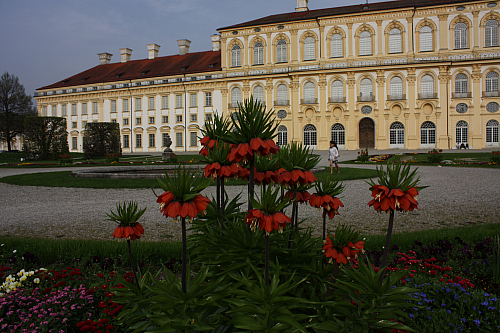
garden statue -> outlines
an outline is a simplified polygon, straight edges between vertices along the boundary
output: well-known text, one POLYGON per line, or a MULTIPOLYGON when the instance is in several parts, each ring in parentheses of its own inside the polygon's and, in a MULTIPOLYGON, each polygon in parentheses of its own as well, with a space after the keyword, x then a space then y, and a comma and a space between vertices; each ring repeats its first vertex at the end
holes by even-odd
POLYGON ((165 142, 166 146, 163 153, 162 154, 162 160, 164 161, 168 160, 171 156, 172 150, 170 147, 171 143, 172 145, 172 140, 171 140, 169 135, 167 133, 167 138, 165 142))

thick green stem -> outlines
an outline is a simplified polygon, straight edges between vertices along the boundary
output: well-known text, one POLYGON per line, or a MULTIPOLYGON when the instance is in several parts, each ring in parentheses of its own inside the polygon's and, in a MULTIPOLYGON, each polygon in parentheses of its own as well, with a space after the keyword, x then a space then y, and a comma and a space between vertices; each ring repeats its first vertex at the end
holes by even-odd
POLYGON ((182 274, 181 278, 182 290, 185 294, 186 292, 186 284, 187 264, 187 256, 186 227, 186 223, 185 218, 182 218, 181 225, 182 223, 182 274))
POLYGON ((295 232, 297 235, 299 231, 298 226, 298 202, 296 201, 294 202, 295 206, 295 232))
POLYGON ((250 160, 250 166, 249 164, 250 171, 249 175, 248 192, 248 209, 249 211, 253 209, 253 206, 250 200, 250 198, 254 198, 254 181, 255 173, 254 166, 255 162, 253 158, 251 159, 250 160))
POLYGON ((216 181, 216 194, 217 206, 217 210, 220 210, 220 197, 221 199, 220 191, 220 187, 221 183, 220 178, 221 177, 217 176, 216 181))
POLYGON ((266 234, 265 239, 265 278, 266 286, 269 287, 269 236, 270 235, 266 234))
POLYGON ((134 263, 131 248, 131 244, 130 239, 127 239, 128 248, 129 252, 131 266, 134 278, 137 288, 139 288, 140 289, 137 276, 135 264, 134 266, 134 263))
POLYGON ((327 240, 326 239, 326 217, 327 213, 325 207, 323 210, 323 241, 327 240))
MULTIPOLYGON (((390 244, 393 228, 393 226, 395 211, 391 209, 390 214, 389 222, 386 240, 384 251, 380 268, 381 270, 385 270, 386 265, 387 263, 387 259, 390 248, 390 244)), ((382 283, 384 278, 384 274, 383 273, 380 277, 380 283, 382 283)))
POLYGON ((222 176, 220 180, 221 184, 221 199, 222 197, 220 209, 221 213, 221 229, 224 230, 225 214, 225 198, 224 181, 224 176, 222 176))

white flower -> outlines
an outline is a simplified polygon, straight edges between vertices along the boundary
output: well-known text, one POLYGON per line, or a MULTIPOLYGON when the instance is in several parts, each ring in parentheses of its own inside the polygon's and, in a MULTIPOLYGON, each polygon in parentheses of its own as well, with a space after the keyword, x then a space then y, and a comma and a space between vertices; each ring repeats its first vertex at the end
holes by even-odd
POLYGON ((20 281, 25 281, 27 278, 26 274, 25 276, 24 274, 20 279, 20 281))
POLYGON ((28 276, 30 276, 34 275, 34 271, 30 271, 28 274, 28 276))
POLYGON ((39 278, 36 278, 32 281, 37 284, 40 282, 39 278))
POLYGON ((18 250, 13 250, 13 253, 16 253, 17 251, 18 250))
POLYGON ((25 272, 25 270, 23 269, 16 274, 19 276, 23 276, 25 272))

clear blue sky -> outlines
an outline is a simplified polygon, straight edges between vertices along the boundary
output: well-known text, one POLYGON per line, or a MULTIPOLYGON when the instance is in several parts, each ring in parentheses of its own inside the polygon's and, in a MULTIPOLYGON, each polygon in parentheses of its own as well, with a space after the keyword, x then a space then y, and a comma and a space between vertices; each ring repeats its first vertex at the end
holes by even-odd
MULTIPOLYGON (((113 54, 112 62, 120 62, 120 47, 133 49, 132 60, 148 58, 147 44, 155 43, 161 46, 159 57, 178 53, 177 40, 186 38, 192 41, 190 52, 211 50, 212 46, 210 37, 219 28, 275 14, 295 11, 296 0, 99 0, 0 0, 0 75, 6 71, 19 77, 28 94, 33 95, 36 89, 56 82, 99 64, 97 53, 107 52, 113 54)), ((309 9, 318 9, 364 3, 364 0, 309 0, 309 9)))

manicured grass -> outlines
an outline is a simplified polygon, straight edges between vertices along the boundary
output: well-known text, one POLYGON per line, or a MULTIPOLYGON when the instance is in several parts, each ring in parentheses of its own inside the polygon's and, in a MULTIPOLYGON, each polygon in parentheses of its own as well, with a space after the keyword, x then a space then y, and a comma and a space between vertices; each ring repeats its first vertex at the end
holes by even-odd
MULTIPOLYGON (((0 179, 0 182, 16 185, 57 187, 70 187, 93 188, 103 189, 118 188, 159 188, 156 179, 104 179, 88 178, 70 177, 71 171, 60 171, 58 172, 35 173, 9 176, 0 179)), ((339 180, 346 180, 370 178, 376 176, 376 171, 372 170, 349 168, 341 168, 341 174, 333 175, 339 180)), ((231 179, 226 182, 226 185, 245 185, 248 181, 236 179, 236 180, 231 179)), ((214 181, 211 185, 215 185, 214 181)))
MULTIPOLYGON (((0 153, 0 164, 3 163, 18 163, 31 162, 35 162, 35 161, 27 161, 21 162, 21 158, 25 156, 23 152, 15 152, 11 153, 5 152, 7 153, 0 153)), ((69 155, 74 159, 82 159, 84 155, 83 153, 70 153, 69 155)), ((35 163, 49 164, 58 163, 58 160, 39 160, 41 161, 36 161, 37 162, 35 163)))
MULTIPOLYGON (((336 179, 340 181, 349 180, 366 179, 370 178, 377 177, 377 170, 352 168, 340 167, 340 175, 334 167, 332 176, 336 179)), ((330 167, 325 167, 325 172, 330 173, 330 167)))
MULTIPOLYGON (((465 153, 459 152, 461 153, 442 153, 443 160, 451 160, 451 161, 467 159, 466 161, 475 162, 489 162, 492 155, 492 152, 476 153, 465 153)), ((416 154, 412 155, 413 159, 418 162, 427 162, 428 154, 416 154)), ((408 158, 408 155, 394 155, 388 160, 393 161, 399 161, 403 156, 408 158)))

